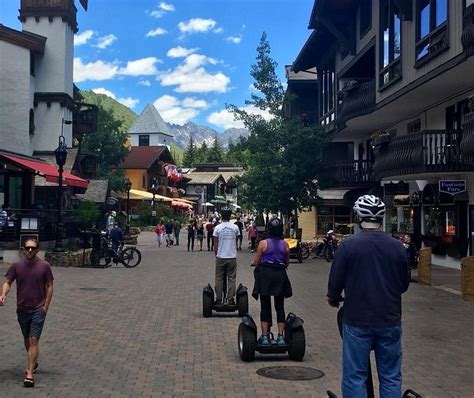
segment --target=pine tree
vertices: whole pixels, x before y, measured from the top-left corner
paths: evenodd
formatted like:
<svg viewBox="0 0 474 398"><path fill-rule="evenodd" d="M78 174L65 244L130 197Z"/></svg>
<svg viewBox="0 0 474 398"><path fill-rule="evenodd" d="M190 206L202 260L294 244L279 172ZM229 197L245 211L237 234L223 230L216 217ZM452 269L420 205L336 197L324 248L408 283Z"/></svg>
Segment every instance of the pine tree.
<svg viewBox="0 0 474 398"><path fill-rule="evenodd" d="M183 161L183 166L186 167L193 167L196 162L196 147L194 143L193 137L191 136L189 140L188 146L184 154Z"/></svg>
<svg viewBox="0 0 474 398"><path fill-rule="evenodd" d="M196 159L195 163L204 163L208 161L207 159L209 154L209 149L205 141L204 141L200 148L199 147L196 151Z"/></svg>
<svg viewBox="0 0 474 398"><path fill-rule="evenodd" d="M211 163L216 163L223 162L224 160L224 150L218 139L217 134L214 139L212 147L209 150L208 156L207 157L207 161Z"/></svg>

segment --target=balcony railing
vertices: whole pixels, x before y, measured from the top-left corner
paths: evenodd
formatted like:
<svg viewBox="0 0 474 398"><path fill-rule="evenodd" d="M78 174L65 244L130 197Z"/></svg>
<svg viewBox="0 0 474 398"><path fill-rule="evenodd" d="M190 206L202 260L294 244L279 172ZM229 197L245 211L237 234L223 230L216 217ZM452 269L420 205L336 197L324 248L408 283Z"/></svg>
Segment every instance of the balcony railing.
<svg viewBox="0 0 474 398"><path fill-rule="evenodd" d="M470 56L474 55L474 4L472 4L464 10L463 24L463 30L462 34L461 39L466 56Z"/></svg>
<svg viewBox="0 0 474 398"><path fill-rule="evenodd" d="M372 161L364 160L359 161L355 159L354 161L336 162L325 164L322 168L320 175L322 185L326 188L356 187L369 185L375 181L372 166Z"/></svg>
<svg viewBox="0 0 474 398"><path fill-rule="evenodd" d="M338 128L344 127L347 121L354 117L360 116L372 112L375 106L375 95L376 91L375 87L375 79L374 79L367 82L359 83L355 86L347 90L342 92L342 102L338 107L337 124Z"/></svg>
<svg viewBox="0 0 474 398"><path fill-rule="evenodd" d="M428 130L411 134L392 138L389 142L376 147L375 152L374 173L377 180L385 177L425 173L469 171L474 170L474 164L468 160L461 152L462 131L436 130Z"/></svg>

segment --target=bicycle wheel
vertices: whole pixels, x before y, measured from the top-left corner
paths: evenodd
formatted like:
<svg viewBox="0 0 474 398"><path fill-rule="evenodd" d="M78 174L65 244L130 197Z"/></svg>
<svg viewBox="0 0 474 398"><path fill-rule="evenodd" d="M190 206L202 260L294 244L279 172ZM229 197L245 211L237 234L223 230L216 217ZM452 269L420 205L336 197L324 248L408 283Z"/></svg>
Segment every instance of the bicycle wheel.
<svg viewBox="0 0 474 398"><path fill-rule="evenodd" d="M309 258L310 252L309 248L307 244L302 244L301 247L302 254L302 258L305 259Z"/></svg>
<svg viewBox="0 0 474 398"><path fill-rule="evenodd" d="M101 251L100 254L99 263L99 267L104 267L102 268L110 267L112 264L112 254L108 249L105 253Z"/></svg>
<svg viewBox="0 0 474 398"><path fill-rule="evenodd" d="M122 251L121 257L121 261L124 266L128 268L132 268L137 266L140 264L141 260L141 252L137 249L134 247L128 247Z"/></svg>

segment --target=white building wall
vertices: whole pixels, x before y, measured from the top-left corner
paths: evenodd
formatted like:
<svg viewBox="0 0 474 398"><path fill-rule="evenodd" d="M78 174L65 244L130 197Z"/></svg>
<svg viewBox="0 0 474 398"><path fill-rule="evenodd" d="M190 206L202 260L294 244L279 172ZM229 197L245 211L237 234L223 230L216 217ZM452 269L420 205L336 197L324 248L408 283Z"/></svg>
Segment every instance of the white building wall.
<svg viewBox="0 0 474 398"><path fill-rule="evenodd" d="M29 132L29 109L33 107L32 101L31 80L29 71L30 69L30 50L17 46L4 41L0 41L0 128L1 148L7 150L28 155L32 154Z"/></svg>
<svg viewBox="0 0 474 398"><path fill-rule="evenodd" d="M168 146L173 142L173 138L167 135L158 133L145 133L141 134L131 134L131 145L134 146L139 146L139 135L148 135L150 136L149 145L152 146L168 145Z"/></svg>

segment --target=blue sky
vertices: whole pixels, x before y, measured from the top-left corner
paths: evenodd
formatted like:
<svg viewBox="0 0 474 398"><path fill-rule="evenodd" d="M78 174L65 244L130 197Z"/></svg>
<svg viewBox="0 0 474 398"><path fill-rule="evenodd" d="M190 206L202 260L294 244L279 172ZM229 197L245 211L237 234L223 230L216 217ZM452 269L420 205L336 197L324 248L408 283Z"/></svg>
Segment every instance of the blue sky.
<svg viewBox="0 0 474 398"><path fill-rule="evenodd" d="M262 32L266 30L272 50L272 56L278 63L279 78L284 82L284 65L293 62L310 33L307 27L314 0L123 0L89 0L89 9L86 13L77 1L79 30L75 38L74 81L81 88L109 94L139 114L148 103L153 103L167 122L181 124L190 121L209 126L219 131L240 125L225 110L225 104L230 103L243 108L245 100L250 98L252 79L249 73L251 64L255 63L256 51ZM15 29L22 29L17 17L20 0L0 0L0 22Z"/></svg>

